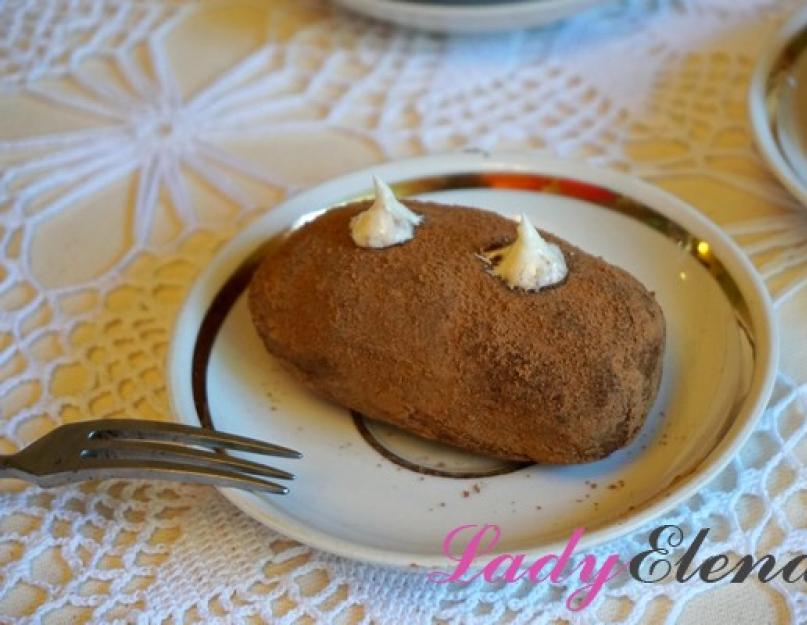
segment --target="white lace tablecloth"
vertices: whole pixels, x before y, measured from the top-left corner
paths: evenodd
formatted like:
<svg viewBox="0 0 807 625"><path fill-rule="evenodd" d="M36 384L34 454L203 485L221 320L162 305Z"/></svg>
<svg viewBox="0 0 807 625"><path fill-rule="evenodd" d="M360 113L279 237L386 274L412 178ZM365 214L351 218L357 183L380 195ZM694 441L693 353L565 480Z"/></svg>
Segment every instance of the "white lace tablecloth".
<svg viewBox="0 0 807 625"><path fill-rule="evenodd" d="M775 297L784 351L775 396L749 444L712 485L665 518L689 529L711 527L709 552L800 554L807 544L807 213L776 182L753 147L744 105L750 70L765 38L800 4L799 0L615 0L552 28L462 39L402 31L338 12L325 1L277 0L184 3L146 0L5 0L0 11L0 452L12 452L59 423L95 417L167 418L164 361L175 315L188 286L219 246L252 219L297 190L342 172L389 158L467 148L539 149L630 171L682 197L725 227L752 257ZM416 625L430 623L807 623L807 584L619 583L579 615L563 607L564 589L537 585L445 587L428 583L422 574L386 570L328 556L291 541L248 519L211 488L113 480L44 491L6 480L0 492L0 623L367 623ZM646 529L594 551L628 556L646 548Z"/></svg>

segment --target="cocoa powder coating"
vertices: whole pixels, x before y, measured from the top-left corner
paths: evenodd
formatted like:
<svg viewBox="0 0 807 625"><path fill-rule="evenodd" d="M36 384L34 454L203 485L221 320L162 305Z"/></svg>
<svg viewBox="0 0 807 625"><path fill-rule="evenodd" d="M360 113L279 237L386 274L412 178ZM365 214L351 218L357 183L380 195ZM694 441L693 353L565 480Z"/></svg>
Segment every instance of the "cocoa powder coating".
<svg viewBox="0 0 807 625"><path fill-rule="evenodd" d="M664 316L652 293L626 272L541 230L542 237L562 247L570 273L563 284L536 292L514 290L489 272L478 254L513 242L517 224L493 213L464 207L405 201L411 209L425 217L411 241L387 249L357 248L350 236L349 219L370 205L367 201L330 210L292 234L277 251L263 261L249 286L249 305L254 324L266 347L309 389L341 405L422 436L492 456L545 463L578 463L600 459L628 443L642 427L660 383L665 336Z"/></svg>

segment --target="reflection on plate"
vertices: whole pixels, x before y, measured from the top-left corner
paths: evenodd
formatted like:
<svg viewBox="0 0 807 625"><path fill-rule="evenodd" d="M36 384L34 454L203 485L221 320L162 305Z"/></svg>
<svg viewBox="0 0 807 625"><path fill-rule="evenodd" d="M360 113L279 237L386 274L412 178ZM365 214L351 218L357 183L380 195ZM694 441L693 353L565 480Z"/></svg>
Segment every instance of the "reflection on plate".
<svg viewBox="0 0 807 625"><path fill-rule="evenodd" d="M606 0L335 0L340 4L350 9L372 17L402 25L433 31L462 33L485 32L516 28L526 28L550 23L601 3Z"/></svg>
<svg viewBox="0 0 807 625"><path fill-rule="evenodd" d="M768 163L781 181L803 204L807 206L807 9L795 15L771 40L759 59L754 72L749 93L749 104L752 126L759 146Z"/></svg>
<svg viewBox="0 0 807 625"><path fill-rule="evenodd" d="M653 518L692 494L720 469L748 436L771 391L777 350L768 294L745 257L718 228L676 198L625 175L533 155L462 154L389 163L331 181L299 195L268 212L227 245L200 277L178 318L169 365L172 398L178 420L270 440L303 451L304 460L275 463L298 474L288 496L276 497L226 490L225 495L258 520L298 540L341 555L391 565L441 566L446 562L440 551L444 535L458 524L496 523L503 537L487 560L504 551L541 555L565 542L575 527L587 528L581 548L619 535ZM579 466L515 466L461 452L355 417L346 410L315 397L293 381L263 347L249 319L243 289L261 253L308 214L370 193L371 172L393 183L397 194L486 208L512 217L524 211L535 224L629 271L655 293L668 321L663 381L655 407L635 442L604 460Z"/></svg>

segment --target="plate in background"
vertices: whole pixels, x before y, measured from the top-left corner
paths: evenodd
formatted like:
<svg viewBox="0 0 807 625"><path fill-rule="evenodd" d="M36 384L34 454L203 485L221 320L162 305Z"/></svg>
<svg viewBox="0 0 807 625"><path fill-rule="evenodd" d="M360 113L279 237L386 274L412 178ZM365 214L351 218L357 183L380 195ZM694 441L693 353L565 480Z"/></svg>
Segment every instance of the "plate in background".
<svg viewBox="0 0 807 625"><path fill-rule="evenodd" d="M752 126L758 146L767 162L779 179L803 205L807 207L807 8L795 14L769 42L760 56L754 71L749 92L749 109Z"/></svg>
<svg viewBox="0 0 807 625"><path fill-rule="evenodd" d="M510 29L519 29L542 25L558 20L603 2L603 0L501 0L492 2L488 0L465 1L461 0L334 0L339 4L354 11L382 20L402 25L431 31L463 33L486 32Z"/></svg>
<svg viewBox="0 0 807 625"><path fill-rule="evenodd" d="M384 164L321 184L274 207L224 247L194 285L177 320L169 361L169 385L176 419L267 440L301 450L303 460L272 459L274 464L298 474L289 495L281 497L223 489L228 499L263 523L299 541L340 555L387 565L437 567L447 563L440 547L447 532L458 525L492 523L501 527L501 542L477 562L486 562L502 551L540 555L560 549L575 528L587 528L580 549L622 534L645 523L698 491L725 465L749 435L770 394L776 365L777 343L768 293L747 258L719 228L677 198L628 175L552 158L519 153L498 155L462 154L420 158ZM291 380L262 346L246 311L243 290L258 259L285 233L326 208L370 193L372 172L393 184L398 194L481 207L513 217L524 211L536 224L625 269L655 292L667 321L667 343L660 394L645 426L633 444L596 463L572 466L511 465L446 448L360 418L318 398Z"/></svg>

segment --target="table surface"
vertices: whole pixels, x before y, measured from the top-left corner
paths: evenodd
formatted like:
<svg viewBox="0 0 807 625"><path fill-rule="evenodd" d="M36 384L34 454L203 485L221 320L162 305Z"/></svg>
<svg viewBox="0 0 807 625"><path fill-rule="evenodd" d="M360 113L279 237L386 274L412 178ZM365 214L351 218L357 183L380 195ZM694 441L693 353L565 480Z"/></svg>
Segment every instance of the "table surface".
<svg viewBox="0 0 807 625"><path fill-rule="evenodd" d="M0 8L0 451L12 452L60 423L107 416L165 419L169 411L163 366L174 319L188 286L222 243L289 194L343 172L391 158L469 148L542 150L627 171L675 193L722 225L748 253L771 289L782 336L782 359L774 397L747 447L708 488L664 518L689 528L711 527L710 553L799 555L807 542L807 384L807 214L766 169L750 134L745 102L750 73L763 42L801 2L765 0L605 0L596 8L553 27L499 35L449 38L396 29L340 12L325 2L292 0L179 2L92 0L7 1ZM616 583L584 613L570 613L558 599L564 590L537 586L435 586L416 573L390 571L332 557L284 538L241 514L211 488L113 480L42 491L10 480L0 481L0 623L311 623L787 623L807 620L806 584ZM608 552L635 553L646 543L647 529L604 546Z"/></svg>

